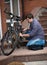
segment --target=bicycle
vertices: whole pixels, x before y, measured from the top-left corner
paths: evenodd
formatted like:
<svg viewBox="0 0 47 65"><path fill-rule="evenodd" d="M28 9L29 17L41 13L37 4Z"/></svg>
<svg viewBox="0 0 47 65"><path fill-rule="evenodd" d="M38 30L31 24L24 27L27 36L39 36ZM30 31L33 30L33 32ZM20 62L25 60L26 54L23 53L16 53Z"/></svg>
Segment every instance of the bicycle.
<svg viewBox="0 0 47 65"><path fill-rule="evenodd" d="M8 15L10 16L10 22L8 26L7 31L4 35L1 41L1 49L4 55L6 55L7 56L10 55L15 49L17 47L17 45L21 45L19 44L21 42L24 40L24 38L22 38L19 35L20 32L22 32L22 26L19 24L19 21L22 19L19 16L16 16L15 15L7 11L7 9L6 8L4 12ZM16 28L14 27L14 25L13 25L13 20L12 19L15 17L16 20ZM10 15L11 15L11 16Z"/></svg>

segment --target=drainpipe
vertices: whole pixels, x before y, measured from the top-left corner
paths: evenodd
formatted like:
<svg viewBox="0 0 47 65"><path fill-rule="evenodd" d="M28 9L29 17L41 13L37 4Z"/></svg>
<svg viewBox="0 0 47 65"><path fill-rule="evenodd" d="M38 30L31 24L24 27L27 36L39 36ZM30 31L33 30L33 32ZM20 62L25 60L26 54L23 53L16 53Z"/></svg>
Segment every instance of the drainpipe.
<svg viewBox="0 0 47 65"><path fill-rule="evenodd" d="M21 0L18 0L18 16L20 16L20 4L19 1Z"/></svg>
<svg viewBox="0 0 47 65"><path fill-rule="evenodd" d="M24 0L21 0L22 4L22 18L24 21Z"/></svg>
<svg viewBox="0 0 47 65"><path fill-rule="evenodd" d="M10 10L12 14L13 12L13 6L12 8L13 3L12 5L12 0L10 0Z"/></svg>

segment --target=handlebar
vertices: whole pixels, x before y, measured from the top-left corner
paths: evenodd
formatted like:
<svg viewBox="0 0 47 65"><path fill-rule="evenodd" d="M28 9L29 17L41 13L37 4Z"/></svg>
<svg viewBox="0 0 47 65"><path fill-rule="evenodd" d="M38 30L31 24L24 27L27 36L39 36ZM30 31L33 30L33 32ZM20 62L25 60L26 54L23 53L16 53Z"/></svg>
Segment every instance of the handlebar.
<svg viewBox="0 0 47 65"><path fill-rule="evenodd" d="M12 15L11 19L13 19L15 16L16 21L20 21L21 19L21 17L20 16L16 16L12 13L8 11L7 12L7 8L5 8L4 13L8 14L10 17Z"/></svg>

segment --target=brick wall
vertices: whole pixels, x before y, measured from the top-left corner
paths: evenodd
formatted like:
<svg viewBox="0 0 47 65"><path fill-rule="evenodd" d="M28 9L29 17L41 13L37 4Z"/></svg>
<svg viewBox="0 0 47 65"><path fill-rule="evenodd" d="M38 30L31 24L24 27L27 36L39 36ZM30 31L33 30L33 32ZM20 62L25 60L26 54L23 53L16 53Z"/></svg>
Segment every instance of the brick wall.
<svg viewBox="0 0 47 65"><path fill-rule="evenodd" d="M6 19L4 11L5 6L4 1L5 0L1 0L0 2L1 8L1 15L2 27L3 34L6 32L7 28L6 23Z"/></svg>
<svg viewBox="0 0 47 65"><path fill-rule="evenodd" d="M34 9L36 7L47 7L47 0L24 0L24 13L25 15L30 12L33 10L31 9Z"/></svg>

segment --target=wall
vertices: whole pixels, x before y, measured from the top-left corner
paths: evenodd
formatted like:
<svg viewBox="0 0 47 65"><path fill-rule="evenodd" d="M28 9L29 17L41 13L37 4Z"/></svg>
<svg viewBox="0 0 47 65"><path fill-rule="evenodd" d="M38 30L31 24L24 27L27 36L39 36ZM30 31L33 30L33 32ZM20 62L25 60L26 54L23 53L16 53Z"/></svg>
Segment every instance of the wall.
<svg viewBox="0 0 47 65"><path fill-rule="evenodd" d="M4 1L5 0L1 0L0 2L1 10L1 16L2 28L3 34L6 32L7 28L6 23L6 19L4 11L5 6Z"/></svg>
<svg viewBox="0 0 47 65"><path fill-rule="evenodd" d="M25 15L30 12L33 10L31 9L34 9L36 7L47 7L47 0L24 0L24 13Z"/></svg>

